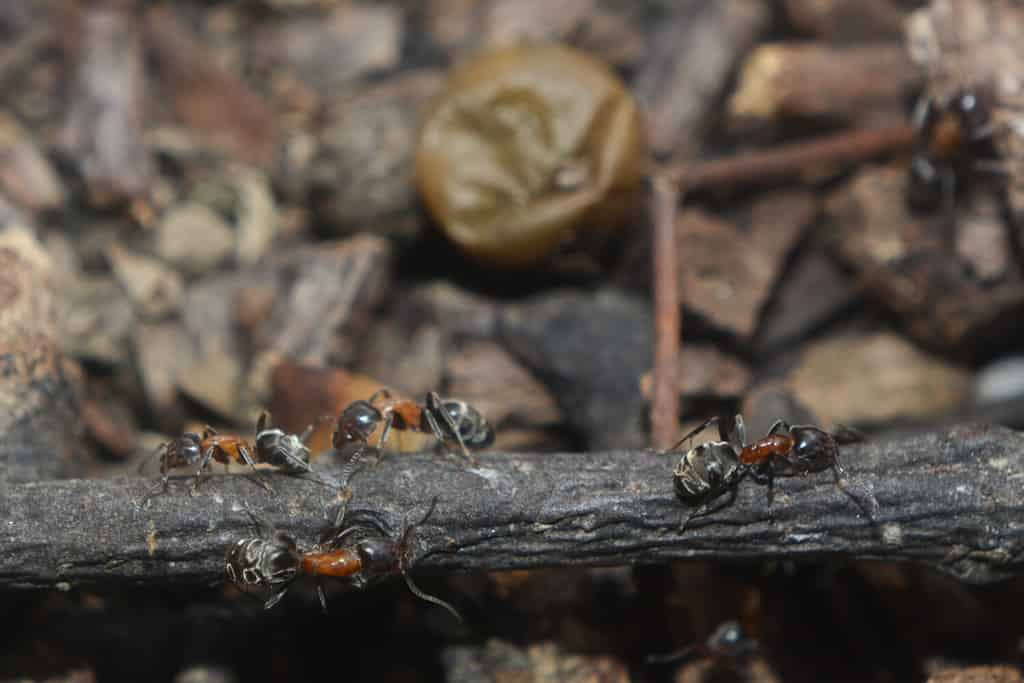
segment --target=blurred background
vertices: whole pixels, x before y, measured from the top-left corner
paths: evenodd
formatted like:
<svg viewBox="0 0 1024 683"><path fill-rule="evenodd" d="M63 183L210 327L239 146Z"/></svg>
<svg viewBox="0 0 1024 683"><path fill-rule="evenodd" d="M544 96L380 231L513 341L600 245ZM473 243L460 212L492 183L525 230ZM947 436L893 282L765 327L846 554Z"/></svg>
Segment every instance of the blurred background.
<svg viewBox="0 0 1024 683"><path fill-rule="evenodd" d="M385 386L414 399L431 390L469 401L497 428L494 450L555 452L648 447L654 321L665 313L652 303L652 178L680 179L684 193L669 227L683 325L677 369L679 433L710 415L742 412L751 435L762 435L774 421L857 426L875 439L972 420L1024 427L1024 279L1020 247L1024 10L1011 1L758 0L439 0L380 2L333 0L8 0L0 5L0 428L5 474L11 484L55 478L131 476L158 443L206 424L248 437L264 407L285 430L296 432ZM457 596L466 629L395 584L337 597L324 617L313 593L298 586L272 611L227 586L1 594L0 681L217 681L298 680L315 675L374 681L1017 681L1024 648L1024 583L974 587L911 565L766 563L702 563L630 568L550 570L424 579L432 592ZM729 619L761 644L753 657L699 656L664 665L644 660L704 640ZM323 422L312 437L313 453L327 449L333 424ZM431 441L402 431L392 445L414 451Z"/></svg>

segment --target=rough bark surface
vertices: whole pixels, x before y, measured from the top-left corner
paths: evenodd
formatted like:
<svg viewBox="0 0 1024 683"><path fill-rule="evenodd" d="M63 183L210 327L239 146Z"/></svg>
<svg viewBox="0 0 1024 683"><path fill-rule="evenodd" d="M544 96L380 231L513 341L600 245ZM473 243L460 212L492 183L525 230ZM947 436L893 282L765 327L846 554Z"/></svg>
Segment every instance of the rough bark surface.
<svg viewBox="0 0 1024 683"><path fill-rule="evenodd" d="M764 487L745 481L734 505L709 516L697 518L681 533L680 523L687 511L673 493L671 470L676 458L647 451L624 451L583 454L482 454L477 470L440 455L390 455L354 476L350 514L374 513L399 533L403 520L420 521L435 497L439 500L433 514L411 533L414 564L421 569L455 570L653 563L685 558L748 559L870 558L917 561L940 568L972 583L990 582L1021 573L1024 557L1024 434L997 427L963 425L944 432L919 435L890 442L843 447L849 486L873 491L881 507L875 524L869 523L827 472L777 481L775 500L769 513ZM282 475L271 477L276 494L267 493L247 476L215 474L206 479L195 497L187 495L188 477L174 477L169 493L155 497L147 510L135 503L153 483L152 479L72 480L10 485L10 513L0 526L0 587L34 588L87 584L105 586L221 581L225 551L235 540L254 534L246 507L309 546L333 512L334 492L318 483Z"/></svg>

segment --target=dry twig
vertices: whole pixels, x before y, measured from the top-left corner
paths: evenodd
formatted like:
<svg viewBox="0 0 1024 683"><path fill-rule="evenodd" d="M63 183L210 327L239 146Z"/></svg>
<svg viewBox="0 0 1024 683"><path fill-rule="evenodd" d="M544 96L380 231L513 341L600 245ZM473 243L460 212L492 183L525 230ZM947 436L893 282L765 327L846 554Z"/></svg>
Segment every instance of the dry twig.
<svg viewBox="0 0 1024 683"><path fill-rule="evenodd" d="M826 473L776 481L776 502L769 513L763 487L745 481L733 506L695 521L681 534L679 521L687 511L673 493L670 458L650 451L577 454L482 454L480 469L466 469L452 459L434 455L390 456L354 477L350 515L370 510L398 529L403 519L421 516L436 495L440 500L434 513L413 535L415 566L438 570L491 570L551 566L652 563L685 558L748 559L870 558L917 561L946 570L970 582L990 582L1024 572L1024 434L997 427L969 426L888 442L845 447L843 453L851 486L872 488L881 506L877 525L870 525ZM188 476L175 479L169 493L155 498L145 511L132 502L152 485L151 479L76 480L10 485L10 511L0 527L0 587L51 587L61 582L106 586L222 581L226 547L252 531L246 507L310 545L323 525L332 493L313 481L275 476L273 496L241 475L214 475L203 484L197 497L187 496Z"/></svg>
<svg viewBox="0 0 1024 683"><path fill-rule="evenodd" d="M914 142L915 130L909 123L898 123L889 126L857 129L810 141L781 146L771 149L710 161L678 166L666 170L666 174L688 191L707 188L728 188L740 185L773 182L808 171L861 162L886 154L908 149Z"/></svg>

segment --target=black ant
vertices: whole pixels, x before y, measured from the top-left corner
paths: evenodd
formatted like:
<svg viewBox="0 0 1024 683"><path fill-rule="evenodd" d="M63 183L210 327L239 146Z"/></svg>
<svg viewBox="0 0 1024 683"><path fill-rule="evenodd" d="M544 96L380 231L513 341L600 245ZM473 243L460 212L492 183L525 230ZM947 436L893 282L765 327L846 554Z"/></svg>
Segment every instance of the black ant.
<svg viewBox="0 0 1024 683"><path fill-rule="evenodd" d="M382 449L392 429L431 432L440 443L447 448L452 444L457 444L463 456L475 466L476 462L470 453L469 447L482 448L489 446L494 441L494 432L483 416L474 408L465 402L454 399L443 399L435 392L428 392L422 404L408 399L393 398L388 390L382 389L374 393L369 400L354 401L340 413L332 440L333 446L340 450L353 443L366 443L379 425L384 424L376 445Z"/></svg>
<svg viewBox="0 0 1024 683"><path fill-rule="evenodd" d="M339 530L333 529L308 552L299 552L293 539L286 534L272 530L250 512L261 529L261 537L238 541L228 552L226 569L229 579L239 585L260 585L276 589L263 605L268 609L276 605L299 573L317 577L317 589L323 611L327 611L326 595L319 580L324 577L346 578L354 588L360 589L396 573L401 574L411 592L419 598L444 608L461 622L461 614L450 604L421 590L413 581L409 573L411 568L409 534L432 514L437 502L436 497L424 517L415 525L404 524L398 542L392 541L383 524L370 520L348 526Z"/></svg>
<svg viewBox="0 0 1024 683"><path fill-rule="evenodd" d="M738 621L730 620L718 626L705 641L692 644L678 651L663 655L652 655L645 658L649 664L672 663L693 656L712 659L717 662L725 662L734 667L742 663L760 650L758 641L746 635Z"/></svg>

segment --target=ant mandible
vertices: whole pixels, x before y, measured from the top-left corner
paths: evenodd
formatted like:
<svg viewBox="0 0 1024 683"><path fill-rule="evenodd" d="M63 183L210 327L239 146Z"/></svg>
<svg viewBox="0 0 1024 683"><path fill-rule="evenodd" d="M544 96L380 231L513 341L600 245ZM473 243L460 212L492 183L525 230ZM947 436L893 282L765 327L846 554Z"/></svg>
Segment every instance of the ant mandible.
<svg viewBox="0 0 1024 683"><path fill-rule="evenodd" d="M353 443L366 444L379 425L384 424L377 442L378 447L383 448L392 429L425 432L429 430L440 443L447 448L452 444L457 444L462 455L473 465L477 464L468 447L481 448L491 445L494 439L494 431L480 413L466 402L454 399L443 399L435 392L428 392L422 405L409 399L393 398L388 389L380 389L367 400L358 400L346 407L338 417L336 429L332 438L333 447L340 450Z"/></svg>
<svg viewBox="0 0 1024 683"><path fill-rule="evenodd" d="M437 501L436 497L424 517L415 525L404 524L398 542L392 540L382 524L371 520L330 531L309 552L297 552L294 540L286 534L274 531L250 512L261 529L261 537L239 540L228 552L226 572L230 580L238 585L258 585L276 589L264 604L267 609L276 605L300 573L318 578L317 589L323 612L327 612L326 594L320 581L323 577L346 578L354 588L360 589L396 573L401 574L409 590L422 600L441 606L461 622L463 617L451 604L421 590L413 581L409 573L411 568L409 536L413 528L424 523L433 512Z"/></svg>

